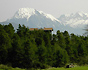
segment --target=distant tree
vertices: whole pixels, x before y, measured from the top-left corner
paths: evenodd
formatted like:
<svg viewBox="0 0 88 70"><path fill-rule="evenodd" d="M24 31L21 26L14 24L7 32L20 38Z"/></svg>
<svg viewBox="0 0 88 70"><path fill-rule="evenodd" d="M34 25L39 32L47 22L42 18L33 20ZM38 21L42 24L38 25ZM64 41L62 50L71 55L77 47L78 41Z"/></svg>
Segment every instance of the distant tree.
<svg viewBox="0 0 88 70"><path fill-rule="evenodd" d="M58 29L57 33L57 37L59 46L65 49L66 48L65 39L63 35L63 33L61 33Z"/></svg>
<svg viewBox="0 0 88 70"><path fill-rule="evenodd" d="M24 35L26 27L23 25L21 27L20 23L19 26L17 30L17 34L21 37L24 37L25 33Z"/></svg>
<svg viewBox="0 0 88 70"><path fill-rule="evenodd" d="M46 47L43 45L39 45L38 47L38 51L37 51L39 62L38 67L43 68L45 68L46 62L47 61L46 56L47 52L46 54Z"/></svg>
<svg viewBox="0 0 88 70"><path fill-rule="evenodd" d="M35 40L35 41L37 45L37 46L42 45L43 41L44 42L41 37L37 37Z"/></svg>
<svg viewBox="0 0 88 70"><path fill-rule="evenodd" d="M12 38L15 31L13 26L10 22L9 24L4 26L4 30L8 33L9 37Z"/></svg>
<svg viewBox="0 0 88 70"><path fill-rule="evenodd" d="M51 43L53 46L56 42L57 44L57 35L53 34L51 42Z"/></svg>
<svg viewBox="0 0 88 70"><path fill-rule="evenodd" d="M87 49L86 51L86 49L84 40L79 40L78 51L78 55L83 57L86 56Z"/></svg>
<svg viewBox="0 0 88 70"><path fill-rule="evenodd" d="M80 38L72 33L70 36L71 36L71 45L73 53L73 58L72 56L71 61L76 63L78 60L78 49L77 51L78 43L78 39Z"/></svg>
<svg viewBox="0 0 88 70"><path fill-rule="evenodd" d="M23 59L24 57L23 62L24 66L23 64L24 68L28 68L37 67L35 66L37 61L38 61L38 56L36 56L37 50L37 48L35 44L30 41L32 40L28 39L24 44L24 55Z"/></svg>
<svg viewBox="0 0 88 70"><path fill-rule="evenodd" d="M72 47L71 43L72 45L71 40L69 33L66 31L65 32L64 30L63 35L65 39L66 46L65 50L66 50L69 56L70 62L73 60L74 57Z"/></svg>
<svg viewBox="0 0 88 70"><path fill-rule="evenodd" d="M8 33L6 33L6 31L2 28L4 27L0 25L1 29L0 27L0 63L5 64L9 61L7 60L8 56L8 52L11 47L11 39L9 37Z"/></svg>
<svg viewBox="0 0 88 70"><path fill-rule="evenodd" d="M82 35L87 36L88 34L88 24L87 26L86 24L85 29L82 30L85 30L85 33Z"/></svg>
<svg viewBox="0 0 88 70"><path fill-rule="evenodd" d="M9 58L10 63L11 62L13 67L22 67L22 65L23 61L22 63L23 59L24 55L23 56L24 53L22 43L22 41L16 32L13 37L12 48L9 55L10 55Z"/></svg>
<svg viewBox="0 0 88 70"><path fill-rule="evenodd" d="M51 34L49 33L45 33L43 37L45 44L45 46L47 46L51 45Z"/></svg>
<svg viewBox="0 0 88 70"><path fill-rule="evenodd" d="M54 44L55 49L54 50L54 54L55 58L53 59L55 59L53 65L55 67L61 67L65 65L68 61L68 55L66 51L56 44L55 46Z"/></svg>

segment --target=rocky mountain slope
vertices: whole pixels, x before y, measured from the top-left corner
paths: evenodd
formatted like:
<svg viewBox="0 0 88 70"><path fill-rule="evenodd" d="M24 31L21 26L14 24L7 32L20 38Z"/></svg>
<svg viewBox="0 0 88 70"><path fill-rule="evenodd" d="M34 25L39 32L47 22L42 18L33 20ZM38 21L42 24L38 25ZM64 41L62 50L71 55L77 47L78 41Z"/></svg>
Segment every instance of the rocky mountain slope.
<svg viewBox="0 0 88 70"><path fill-rule="evenodd" d="M58 19L49 14L44 13L43 11L39 11L35 9L31 8L22 8L20 9L15 13L13 17L9 19L4 22L1 22L0 24L5 24L12 23L15 28L16 29L17 29L19 24L23 25L23 24L28 27L31 28L41 28L48 27L52 27L54 31L54 33L58 30L63 31L67 30L69 33L73 33L76 34L81 35L86 31L83 30L88 23L88 14L86 13L80 12L73 14L69 14L61 15Z"/></svg>

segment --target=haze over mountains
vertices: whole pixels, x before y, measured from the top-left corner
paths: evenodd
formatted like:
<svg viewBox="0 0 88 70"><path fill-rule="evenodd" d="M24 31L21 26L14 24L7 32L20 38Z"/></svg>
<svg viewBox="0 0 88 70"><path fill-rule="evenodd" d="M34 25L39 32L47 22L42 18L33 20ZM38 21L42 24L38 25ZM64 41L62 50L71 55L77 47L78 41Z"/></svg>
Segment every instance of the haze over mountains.
<svg viewBox="0 0 88 70"><path fill-rule="evenodd" d="M22 8L20 9L15 13L13 17L9 19L4 22L0 22L0 24L5 24L12 23L15 29L17 29L19 24L23 25L23 24L28 27L31 28L37 28L52 27L54 29L54 33L58 30L63 31L67 30L69 33L73 33L76 34L81 35L86 32L82 29L84 29L87 24L88 26L88 14L86 13L80 12L73 14L68 14L62 15L58 18L56 18L49 14L44 13L43 11L39 11L35 9L31 8Z"/></svg>

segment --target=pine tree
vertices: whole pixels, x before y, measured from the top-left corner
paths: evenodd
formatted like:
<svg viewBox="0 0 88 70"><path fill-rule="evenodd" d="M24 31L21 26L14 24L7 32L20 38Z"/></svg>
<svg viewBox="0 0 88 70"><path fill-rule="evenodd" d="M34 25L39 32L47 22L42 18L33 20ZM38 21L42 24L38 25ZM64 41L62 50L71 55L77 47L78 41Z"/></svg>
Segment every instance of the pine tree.
<svg viewBox="0 0 88 70"><path fill-rule="evenodd" d="M65 49L66 48L65 39L63 35L63 33L61 33L58 29L57 33L58 45L63 48Z"/></svg>
<svg viewBox="0 0 88 70"><path fill-rule="evenodd" d="M6 31L2 28L4 27L0 25L1 29L0 27L0 63L4 64L8 63L8 58L7 60L8 56L8 52L11 47L11 39L9 37L8 33L6 33Z"/></svg>

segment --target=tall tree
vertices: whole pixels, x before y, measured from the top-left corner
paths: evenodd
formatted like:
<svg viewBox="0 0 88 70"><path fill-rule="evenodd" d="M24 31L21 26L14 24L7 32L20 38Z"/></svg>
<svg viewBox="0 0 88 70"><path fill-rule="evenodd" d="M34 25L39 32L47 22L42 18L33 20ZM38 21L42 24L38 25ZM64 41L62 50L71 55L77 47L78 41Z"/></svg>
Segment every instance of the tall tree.
<svg viewBox="0 0 88 70"><path fill-rule="evenodd" d="M15 31L13 26L10 22L9 24L4 26L4 30L8 33L9 37L12 38Z"/></svg>
<svg viewBox="0 0 88 70"><path fill-rule="evenodd" d="M70 36L68 32L66 31L64 31L63 35L65 39L66 46L65 50L66 50L70 58L70 61L73 60L74 55L73 54L73 50L72 49Z"/></svg>
<svg viewBox="0 0 88 70"><path fill-rule="evenodd" d="M7 57L8 59L8 52L11 47L11 39L9 37L8 33L5 33L7 32L3 29L2 28L4 27L0 28L0 63L4 64L8 62ZM0 25L0 27L1 27L1 26Z"/></svg>
<svg viewBox="0 0 88 70"><path fill-rule="evenodd" d="M61 67L65 65L68 61L68 55L66 51L56 44L53 46L55 47L54 52L55 59L54 57L55 60L53 64L55 64L53 66L57 67Z"/></svg>
<svg viewBox="0 0 88 70"><path fill-rule="evenodd" d="M23 66L27 68L37 67L36 66L36 64L38 60L38 57L36 56L37 50L37 48L35 44L30 41L32 40L28 39L24 44L24 57L23 61L24 65Z"/></svg>
<svg viewBox="0 0 88 70"><path fill-rule="evenodd" d="M65 39L63 35L63 33L61 33L58 29L57 33L57 37L59 46L65 49L66 48Z"/></svg>
<svg viewBox="0 0 88 70"><path fill-rule="evenodd" d="M10 54L9 58L10 57L9 61L11 62L13 67L22 67L22 62L24 55L23 56L24 53L22 44L21 40L22 41L16 32L13 37L12 48Z"/></svg>

